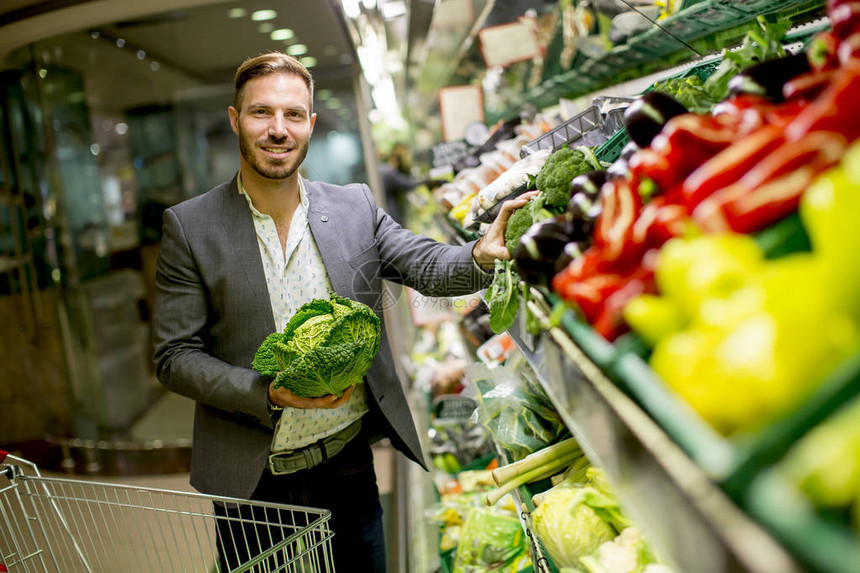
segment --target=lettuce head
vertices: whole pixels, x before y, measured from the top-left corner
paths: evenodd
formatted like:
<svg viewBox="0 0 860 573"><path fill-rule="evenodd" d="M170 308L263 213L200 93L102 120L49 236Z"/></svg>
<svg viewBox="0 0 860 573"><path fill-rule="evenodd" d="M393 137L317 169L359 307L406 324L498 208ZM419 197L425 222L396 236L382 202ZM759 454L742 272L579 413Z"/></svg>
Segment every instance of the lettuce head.
<svg viewBox="0 0 860 573"><path fill-rule="evenodd" d="M583 502L578 493L579 487L555 487L548 491L547 495L532 514L532 522L535 532L554 563L560 567L577 567L581 558L595 552L602 544L615 538L616 534L615 530L599 516L592 507Z"/></svg>
<svg viewBox="0 0 860 573"><path fill-rule="evenodd" d="M318 397L331 394L341 396L348 387L361 382L379 348L380 332L380 320L367 305L331 293L330 300L316 299L303 305L289 320L283 331L270 334L259 347L250 367L264 375L276 376L273 387L285 387L300 397Z"/></svg>

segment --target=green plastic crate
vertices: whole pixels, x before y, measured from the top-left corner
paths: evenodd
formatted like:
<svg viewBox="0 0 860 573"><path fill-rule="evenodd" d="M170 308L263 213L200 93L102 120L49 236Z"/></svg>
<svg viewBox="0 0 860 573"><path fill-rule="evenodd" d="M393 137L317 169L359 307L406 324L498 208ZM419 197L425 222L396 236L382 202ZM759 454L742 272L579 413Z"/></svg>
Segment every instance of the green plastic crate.
<svg viewBox="0 0 860 573"><path fill-rule="evenodd" d="M684 44L679 40L666 33L663 29L654 26L648 30L631 38L628 43L631 48L636 51L649 56L649 60L652 61L668 54L685 48ZM677 14L669 18L678 18Z"/></svg>
<svg viewBox="0 0 860 573"><path fill-rule="evenodd" d="M684 39L690 41L706 35L718 32L737 25L750 18L747 14L734 10L730 5L720 5L711 0L706 0L678 13L675 17L683 19L692 24L689 31L678 31L678 35ZM668 26L667 30L672 31L672 27Z"/></svg>
<svg viewBox="0 0 860 573"><path fill-rule="evenodd" d="M625 145L630 141L626 129L622 128L617 131L602 145L595 151L596 158L603 162L613 163L619 158Z"/></svg>
<svg viewBox="0 0 860 573"><path fill-rule="evenodd" d="M810 20L818 16L824 16L825 12L826 0L808 0L804 1L799 1L791 2L787 5L779 8L767 17L775 17L781 19L790 19L794 21Z"/></svg>
<svg viewBox="0 0 860 573"><path fill-rule="evenodd" d="M812 2L807 0L712 0L717 4L731 7L733 9L753 16L764 15L769 15L773 13L779 13L780 15L801 13L810 9L814 9L816 5L822 7L826 4L826 0L816 0Z"/></svg>
<svg viewBox="0 0 860 573"><path fill-rule="evenodd" d="M768 530L801 561L811 570L832 573L857 573L860 562L860 536L840 522L815 510L801 491L776 469L771 469L756 478L750 487L744 501L748 513Z"/></svg>
<svg viewBox="0 0 860 573"><path fill-rule="evenodd" d="M595 331L590 325L575 314L572 310L568 310L562 317L560 326L591 361L603 370L611 368L619 359L616 347ZM553 304L560 299L556 294L550 294L547 299Z"/></svg>

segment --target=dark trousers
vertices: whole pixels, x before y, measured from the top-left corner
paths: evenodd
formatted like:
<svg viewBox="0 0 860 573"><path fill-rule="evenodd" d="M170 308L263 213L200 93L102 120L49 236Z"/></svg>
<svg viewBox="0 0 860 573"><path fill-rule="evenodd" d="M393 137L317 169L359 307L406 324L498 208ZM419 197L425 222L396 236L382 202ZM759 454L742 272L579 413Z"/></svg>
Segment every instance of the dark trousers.
<svg viewBox="0 0 860 573"><path fill-rule="evenodd" d="M373 464L372 452L363 431L337 455L319 466L292 474L276 476L266 469L250 499L255 500L331 510L332 514L329 526L334 533L332 544L335 570L341 572L385 573L386 560L382 521L382 512ZM260 508L253 508L256 514L244 520L218 520L218 543L221 571L229 571L282 539L274 528L253 525L265 521L271 523L294 523L298 528L303 526L301 513L269 510L269 516ZM215 505L216 514L223 516L237 509ZM275 570L278 564L268 564L263 570ZM233 550L237 539L242 540L238 551ZM249 551L245 551L245 541L249 542ZM322 562L322 556L313 556L317 561Z"/></svg>

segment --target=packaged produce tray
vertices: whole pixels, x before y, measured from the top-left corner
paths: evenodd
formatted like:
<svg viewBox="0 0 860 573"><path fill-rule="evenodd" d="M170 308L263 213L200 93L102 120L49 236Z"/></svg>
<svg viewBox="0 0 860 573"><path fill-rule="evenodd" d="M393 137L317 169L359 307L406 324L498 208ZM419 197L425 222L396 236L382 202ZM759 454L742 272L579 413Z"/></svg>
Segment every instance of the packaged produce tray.
<svg viewBox="0 0 860 573"><path fill-rule="evenodd" d="M521 148L520 155L522 159L538 150L547 149L556 150L565 145L586 145L591 146L601 144L606 139L602 132L603 118L597 106L590 106L589 108L569 119L558 126L527 143Z"/></svg>

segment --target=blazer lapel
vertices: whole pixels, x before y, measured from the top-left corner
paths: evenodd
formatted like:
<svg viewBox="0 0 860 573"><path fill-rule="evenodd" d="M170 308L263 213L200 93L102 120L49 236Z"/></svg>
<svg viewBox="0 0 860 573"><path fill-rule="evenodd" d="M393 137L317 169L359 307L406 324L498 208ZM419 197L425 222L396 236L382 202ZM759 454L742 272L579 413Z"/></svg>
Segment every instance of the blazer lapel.
<svg viewBox="0 0 860 573"><path fill-rule="evenodd" d="M344 257L337 230L344 227L338 224L336 211L327 199L325 194L320 192L318 185L307 180L303 180L309 203L308 218L311 231L322 258L330 281L335 292L341 296L351 299L355 298L354 288L347 269L348 264Z"/></svg>
<svg viewBox="0 0 860 573"><path fill-rule="evenodd" d="M249 291L259 306L259 310L271 325L269 332L274 331L275 323L258 243L252 215L245 197L239 193L236 177L231 183L225 199L225 218L223 222L223 228L243 271L248 284ZM225 270L229 273L230 269Z"/></svg>

